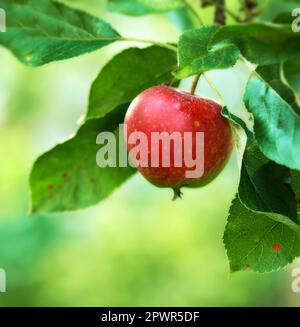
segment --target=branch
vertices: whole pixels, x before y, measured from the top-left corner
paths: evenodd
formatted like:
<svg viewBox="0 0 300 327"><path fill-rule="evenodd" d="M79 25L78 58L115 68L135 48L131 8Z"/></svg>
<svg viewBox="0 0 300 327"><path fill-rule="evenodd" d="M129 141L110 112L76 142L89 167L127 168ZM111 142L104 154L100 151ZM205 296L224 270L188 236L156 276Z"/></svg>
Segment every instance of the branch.
<svg viewBox="0 0 300 327"><path fill-rule="evenodd" d="M245 22L251 22L254 16L254 14L253 12L257 5L257 0L244 0L244 4L245 18Z"/></svg>
<svg viewBox="0 0 300 327"><path fill-rule="evenodd" d="M215 23L222 25L225 25L226 23L225 5L225 0L215 0L215 20L214 18Z"/></svg>
<svg viewBox="0 0 300 327"><path fill-rule="evenodd" d="M136 38L128 37L124 37L119 40L119 41L134 42L146 43L156 45L162 47L167 48L175 52L177 52L177 48L176 46L172 44L167 42L167 43L160 42L152 40L147 40Z"/></svg>

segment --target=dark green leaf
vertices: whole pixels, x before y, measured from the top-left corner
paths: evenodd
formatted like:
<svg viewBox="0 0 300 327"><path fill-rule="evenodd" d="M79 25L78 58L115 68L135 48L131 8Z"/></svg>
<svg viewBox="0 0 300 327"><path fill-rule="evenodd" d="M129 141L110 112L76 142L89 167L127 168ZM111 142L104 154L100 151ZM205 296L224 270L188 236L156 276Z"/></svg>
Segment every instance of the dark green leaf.
<svg viewBox="0 0 300 327"><path fill-rule="evenodd" d="M291 183L296 196L296 198L299 204L300 204L300 171L292 171L291 174Z"/></svg>
<svg viewBox="0 0 300 327"><path fill-rule="evenodd" d="M297 203L297 210L298 220L298 224L300 224L300 171L291 171L291 185L295 194L296 199Z"/></svg>
<svg viewBox="0 0 300 327"><path fill-rule="evenodd" d="M115 56L102 70L93 84L90 95L89 108L87 118L98 118L103 116L108 112L114 109L117 106L129 102L141 92L149 87L160 84L172 78L171 70L176 66L177 59L174 51L156 46L152 46L144 49L132 48L126 50Z"/></svg>
<svg viewBox="0 0 300 327"><path fill-rule="evenodd" d="M266 214L249 210L241 203L239 199L235 199L230 210L230 213L224 236L224 243L230 263L231 270L234 271L249 269L259 272L268 272L277 270L292 262L298 256L300 256L300 233L290 228L282 222L279 214L277 221L272 219ZM297 230L299 226L295 224Z"/></svg>
<svg viewBox="0 0 300 327"><path fill-rule="evenodd" d="M247 85L244 100L246 106L249 112L253 115L255 123L254 127L255 137L260 149L266 157L280 164L293 169L300 169L300 118L289 104L281 98L279 94L257 75L253 74Z"/></svg>
<svg viewBox="0 0 300 327"><path fill-rule="evenodd" d="M137 16L149 14L154 13L160 13L178 9L184 7L184 2L181 0L150 0L152 1L146 0L108 0L108 6L109 10L122 13L128 15Z"/></svg>
<svg viewBox="0 0 300 327"><path fill-rule="evenodd" d="M239 189L239 197L244 205L253 211L259 211L268 215L273 219L277 220L279 214L286 217L285 221L286 225L295 227L291 219L295 221L297 216L296 211L296 200L290 184L290 170L271 161L262 154L254 138L254 136L243 121L229 112L223 110L223 115L226 115L238 125L245 130L248 137L248 141L244 153L243 158L241 175Z"/></svg>
<svg viewBox="0 0 300 327"><path fill-rule="evenodd" d="M294 20L296 18L291 15L291 12L285 12L281 13L273 19L274 23L283 24L292 24L292 23Z"/></svg>
<svg viewBox="0 0 300 327"><path fill-rule="evenodd" d="M298 96L299 98L300 88L300 58L299 56L297 57L285 62L284 65L284 74L289 84L293 89L297 94L298 92Z"/></svg>
<svg viewBox="0 0 300 327"><path fill-rule="evenodd" d="M111 112L103 118L91 120L85 123L79 130L76 136L62 144L60 144L39 158L34 165L31 176L30 181L32 193L32 212L57 212L80 209L93 205L105 198L117 187L129 178L135 171L131 168L123 168L115 167L101 168L96 165L96 156L98 151L101 146L96 144L96 138L99 133L104 131L113 132L118 140L118 124L123 122L124 117L128 104Z"/></svg>
<svg viewBox="0 0 300 327"><path fill-rule="evenodd" d="M297 216L295 198L290 185L288 182L289 178L289 170L272 162L263 155L258 148L258 146L254 142L247 145L244 156L239 189L239 197L243 204L252 210L268 213L278 213L296 220Z"/></svg>
<svg viewBox="0 0 300 327"><path fill-rule="evenodd" d="M199 29L185 32L180 38L179 43L179 68L175 75L179 78L183 78L210 70L231 67L237 62L240 54L247 58L251 62L261 65L269 65L283 62L300 53L299 40L300 42L300 33L294 33L290 26L259 24L246 24L244 25L212 26L205 26Z"/></svg>
<svg viewBox="0 0 300 327"><path fill-rule="evenodd" d="M268 0L268 5L261 15L259 16L259 20L272 22L273 21L278 21L278 18L283 14L287 14L289 13L290 18L292 10L299 7L299 3L295 0Z"/></svg>
<svg viewBox="0 0 300 327"><path fill-rule="evenodd" d="M215 44L225 40L229 40L239 48L242 55L252 62L261 65L268 65L280 63L300 53L300 49L299 45L300 39L300 33L294 33L290 26L261 24L249 24L245 25L238 25L226 26L219 30L214 39Z"/></svg>
<svg viewBox="0 0 300 327"><path fill-rule="evenodd" d="M299 107L295 92L291 88L285 81L285 76L283 70L283 65L277 64L278 65L263 66L259 66L256 71L288 104L290 104L297 113L300 114L300 107Z"/></svg>
<svg viewBox="0 0 300 327"><path fill-rule="evenodd" d="M60 3L47 0L0 0L0 7L6 11L7 19L7 33L0 33L0 43L11 50L21 62L31 66L39 66L50 62L69 58L93 51L120 39L120 35L108 24L100 19L78 10L70 8Z"/></svg>

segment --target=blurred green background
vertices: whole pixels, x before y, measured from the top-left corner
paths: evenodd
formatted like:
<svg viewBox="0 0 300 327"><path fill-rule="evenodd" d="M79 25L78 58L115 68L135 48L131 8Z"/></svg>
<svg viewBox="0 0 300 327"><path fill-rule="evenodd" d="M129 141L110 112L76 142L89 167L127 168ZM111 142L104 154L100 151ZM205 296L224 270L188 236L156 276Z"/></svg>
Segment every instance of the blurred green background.
<svg viewBox="0 0 300 327"><path fill-rule="evenodd" d="M293 294L290 289L292 279L290 269L270 274L259 274L248 272L230 274L227 259L222 240L228 209L237 189L238 173L234 156L220 176L212 183L203 189L185 190L183 201L171 202L172 191L155 188L139 175L135 176L101 204L88 210L60 215L28 217L29 201L28 177L34 160L41 154L76 131L80 119L86 110L90 85L104 64L127 43L120 45L115 44L94 53L70 60L34 69L22 66L6 49L0 48L0 260L0 267L7 271L7 293L0 293L0 306L228 306L259 306L300 305L300 294ZM106 13L104 1L96 0L64 1L103 17L125 35L168 41L177 41L179 32L166 17L159 15L136 18ZM239 97L242 84L237 73L239 66L236 71L212 73L213 77L228 101ZM199 90L209 95L209 89L200 83ZM207 12L205 19L212 13Z"/></svg>

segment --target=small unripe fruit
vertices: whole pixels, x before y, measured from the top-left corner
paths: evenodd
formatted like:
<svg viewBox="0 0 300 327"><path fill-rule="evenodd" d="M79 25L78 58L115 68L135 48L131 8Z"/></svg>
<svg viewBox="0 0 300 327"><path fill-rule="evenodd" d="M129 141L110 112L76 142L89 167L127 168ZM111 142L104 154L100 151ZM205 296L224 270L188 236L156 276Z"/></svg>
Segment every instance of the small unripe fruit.
<svg viewBox="0 0 300 327"><path fill-rule="evenodd" d="M147 136L148 142L143 150L148 154L147 166L139 164L137 168L144 177L152 183L161 187L170 187L178 191L183 186L195 187L203 185L209 182L221 171L228 159L231 153L233 145L233 138L231 128L228 120L221 115L221 105L210 99L199 97L167 86L161 85L146 90L137 96L131 104L128 110L125 118L125 122L127 129L127 148L129 152L139 143L133 144L128 141L131 134L135 132L142 132ZM174 165L174 158L177 150L172 144L168 150L159 143L159 152L151 151L151 139L153 136L153 132L166 132L170 134L174 132L179 132L182 138L184 149L184 132L190 132L193 141L189 146L188 151L192 153L193 158L200 160L202 158L197 158L196 137L196 132L204 132L204 145L203 149L204 159L204 165L202 175L197 178L187 178L187 172L191 171L191 167L186 165L183 157L182 160L182 166L178 167ZM171 160L169 167L164 167L162 161L164 151L169 151ZM159 165L155 167L151 164L153 159L158 161ZM135 163L137 157L130 159ZM183 156L185 151L181 151Z"/></svg>

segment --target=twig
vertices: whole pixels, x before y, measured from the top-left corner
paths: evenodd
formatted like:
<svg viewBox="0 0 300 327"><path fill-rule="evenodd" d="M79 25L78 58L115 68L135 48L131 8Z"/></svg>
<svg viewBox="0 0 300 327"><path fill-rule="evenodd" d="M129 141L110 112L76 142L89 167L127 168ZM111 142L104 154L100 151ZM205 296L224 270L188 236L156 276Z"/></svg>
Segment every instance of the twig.
<svg viewBox="0 0 300 327"><path fill-rule="evenodd" d="M225 25L226 23L225 6L225 0L215 0L215 17L214 19L215 23L222 25Z"/></svg>
<svg viewBox="0 0 300 327"><path fill-rule="evenodd" d="M244 0L244 4L245 18L245 22L251 22L254 16L253 13L253 11L257 5L257 1L255 0Z"/></svg>
<svg viewBox="0 0 300 327"><path fill-rule="evenodd" d="M179 80L175 77L172 78L165 83L165 85L170 86L171 86L176 82Z"/></svg>
<svg viewBox="0 0 300 327"><path fill-rule="evenodd" d="M200 74L196 76L192 84L191 91L190 90L191 95L194 95L199 81L201 76L201 74Z"/></svg>
<svg viewBox="0 0 300 327"><path fill-rule="evenodd" d="M245 4L248 9L252 11L257 5L257 1L255 0L245 0Z"/></svg>
<svg viewBox="0 0 300 327"><path fill-rule="evenodd" d="M177 52L177 47L174 45L170 43L166 43L150 40L139 39L139 38L124 37L119 40L120 41L135 42L146 43L155 45L160 46L166 48L167 48L176 52Z"/></svg>

